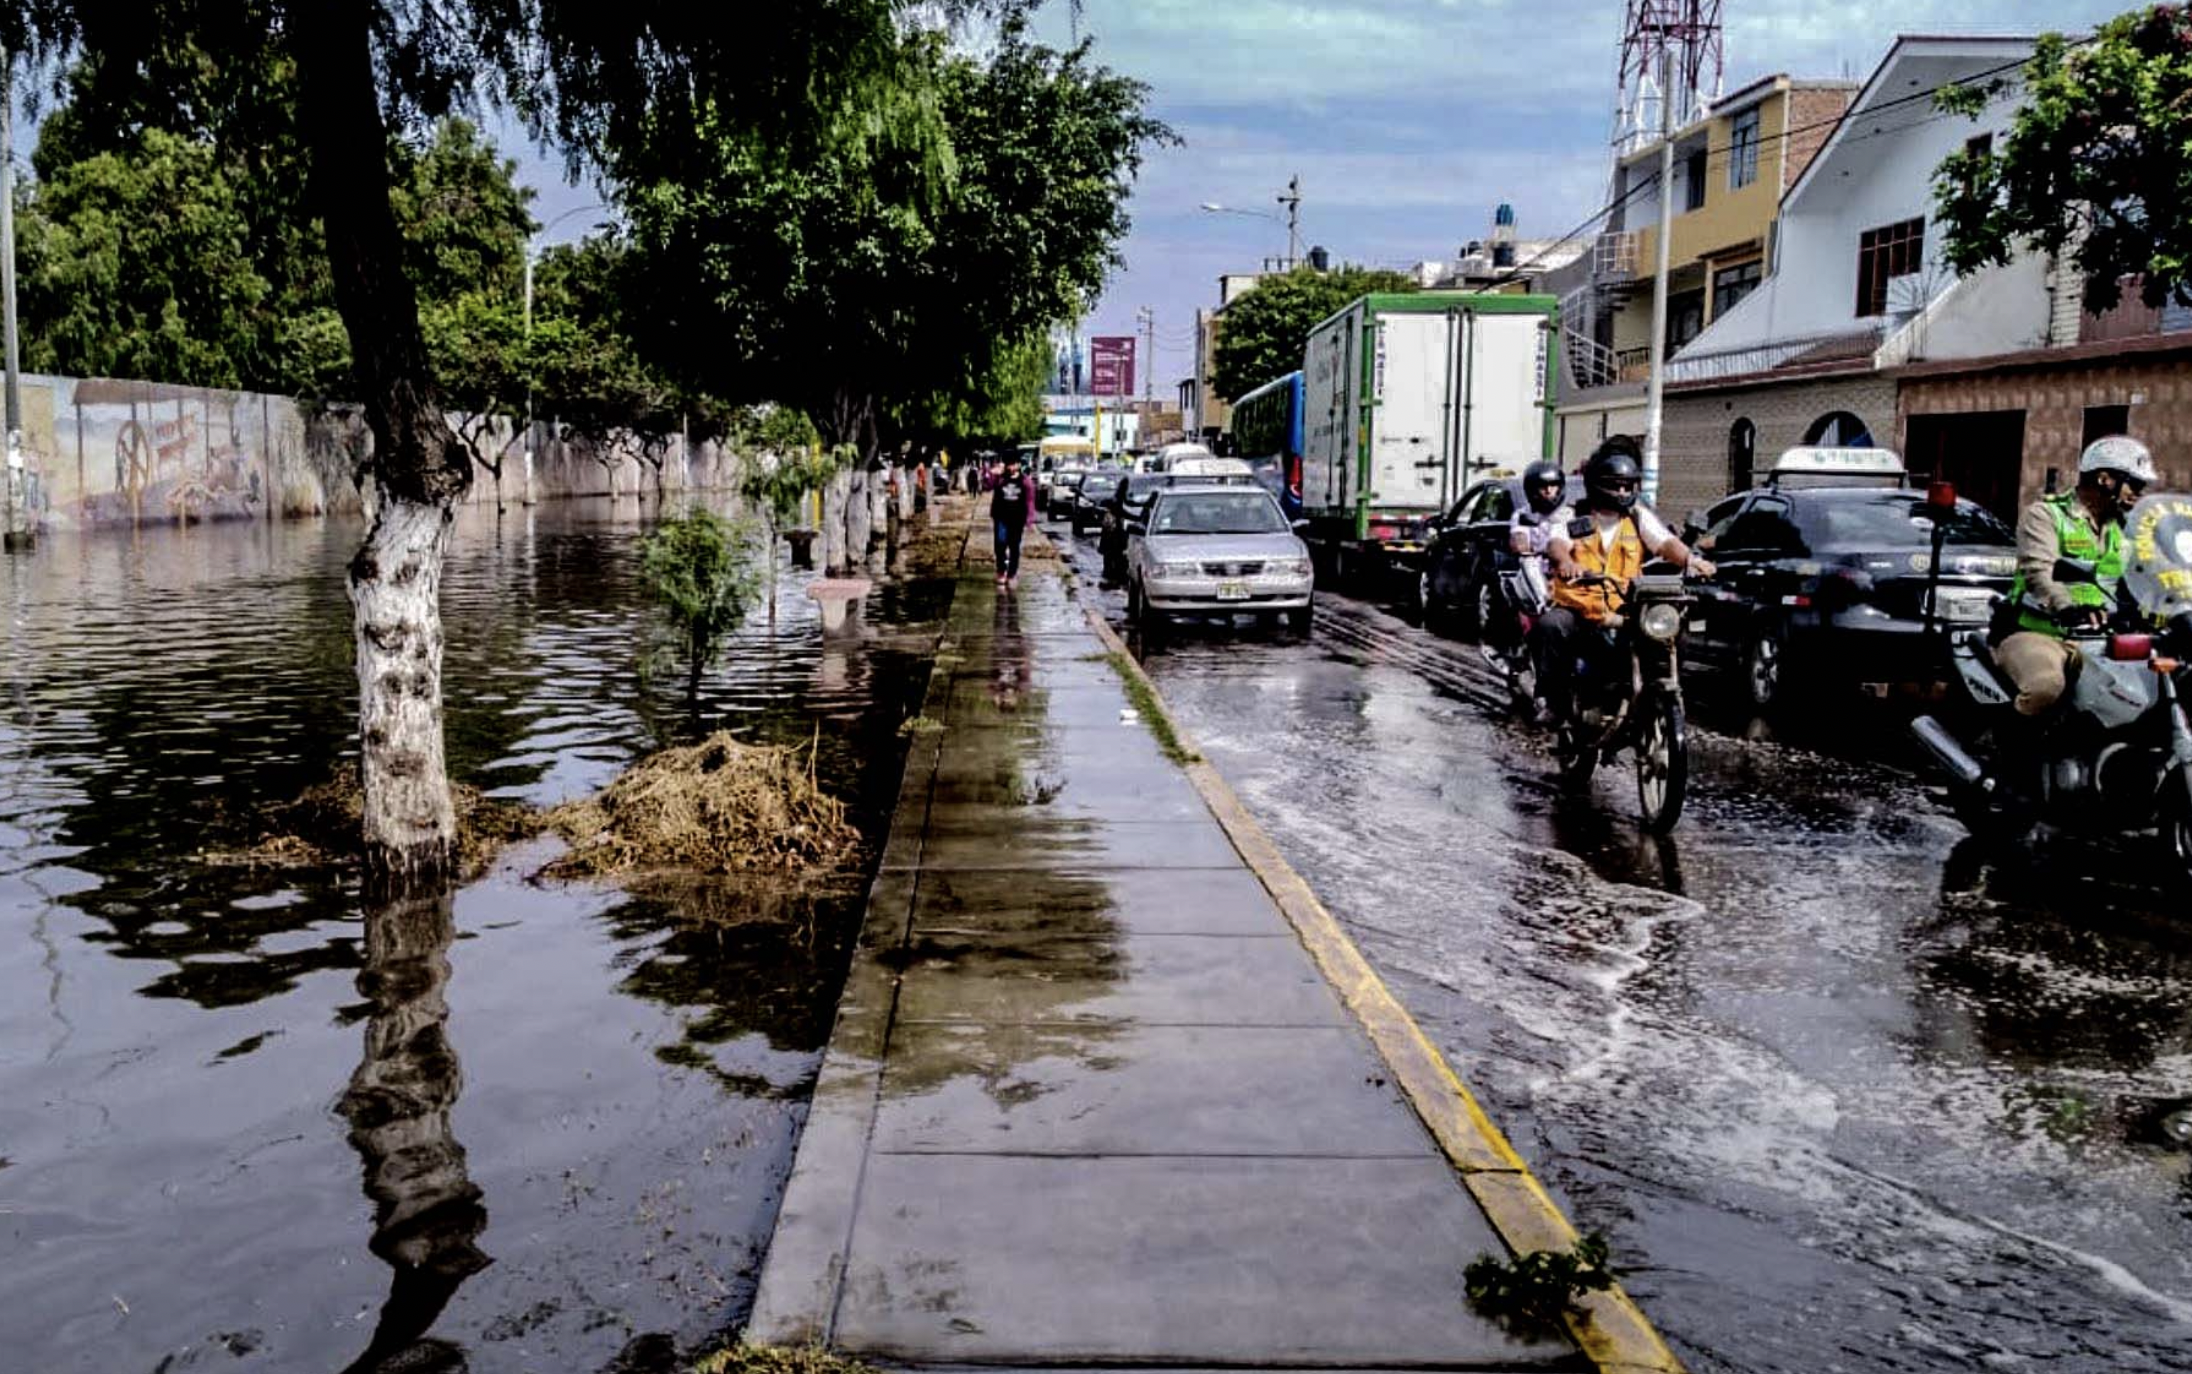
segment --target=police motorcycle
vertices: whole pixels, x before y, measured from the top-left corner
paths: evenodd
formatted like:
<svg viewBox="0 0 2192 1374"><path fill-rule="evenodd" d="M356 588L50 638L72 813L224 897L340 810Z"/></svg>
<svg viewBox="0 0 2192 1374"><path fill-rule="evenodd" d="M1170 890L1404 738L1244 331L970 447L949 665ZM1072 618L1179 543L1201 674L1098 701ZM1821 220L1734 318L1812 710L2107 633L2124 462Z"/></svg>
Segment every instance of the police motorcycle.
<svg viewBox="0 0 2192 1374"><path fill-rule="evenodd" d="M2042 821L2067 832L2108 835L2158 830L2182 878L2192 884L2192 725L2184 700L2192 685L2192 497L2156 493L2141 500L2126 519L2124 575L2108 627L2069 635L2081 658L2055 728L2033 749L2010 751L2000 745L2013 726L2015 686L1995 664L1987 633L1961 630L1948 637L1953 680L1976 708L1977 727L1961 740L1931 715L1915 719L1910 728L1948 780L1951 806L1975 837L2014 843ZM2053 570L2059 583L2097 582L2093 564L2064 559Z"/></svg>
<svg viewBox="0 0 2192 1374"><path fill-rule="evenodd" d="M1559 722L1556 749L1562 781L1576 786L1588 781L1599 764L1613 764L1624 750L1634 754L1641 820L1649 832L1666 835L1678 824L1686 797L1688 766L1686 716L1680 681L1678 648L1694 598L1681 571L1655 560L1627 587L1624 608L1609 632L1611 648L1579 657L1574 680L1573 718ZM1576 587L1610 586L1612 580L1593 572L1573 580ZM1588 520L1578 522L1578 536L1589 533Z"/></svg>

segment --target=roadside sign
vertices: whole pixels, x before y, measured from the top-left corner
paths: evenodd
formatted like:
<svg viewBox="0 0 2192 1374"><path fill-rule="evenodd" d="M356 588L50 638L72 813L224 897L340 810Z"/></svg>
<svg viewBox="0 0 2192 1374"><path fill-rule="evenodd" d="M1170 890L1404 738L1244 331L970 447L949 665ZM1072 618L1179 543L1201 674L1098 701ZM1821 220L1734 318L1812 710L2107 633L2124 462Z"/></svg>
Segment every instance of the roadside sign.
<svg viewBox="0 0 2192 1374"><path fill-rule="evenodd" d="M1133 336L1095 336L1090 341L1090 394L1101 397L1131 397L1134 391L1137 338Z"/></svg>

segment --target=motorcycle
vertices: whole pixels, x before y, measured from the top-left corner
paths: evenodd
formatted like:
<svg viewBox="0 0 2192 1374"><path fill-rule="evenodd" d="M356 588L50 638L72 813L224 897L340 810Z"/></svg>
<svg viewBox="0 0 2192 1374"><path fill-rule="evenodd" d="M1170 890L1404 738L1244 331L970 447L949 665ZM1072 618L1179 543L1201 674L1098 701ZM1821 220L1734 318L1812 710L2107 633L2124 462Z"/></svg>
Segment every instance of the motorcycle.
<svg viewBox="0 0 2192 1374"><path fill-rule="evenodd" d="M2067 635L2080 658L2056 726L2028 747L2015 747L2015 734L2036 735L2034 724L2013 719L2016 686L1996 664L1987 633L1967 629L1947 637L1952 676L1974 708L1977 726L1960 739L1932 715L1913 720L1911 730L1947 779L1952 810L1976 838L2014 844L2042 822L2064 831L2108 836L2158 830L2182 878L2192 884L2192 726L2183 699L2192 682L2192 594L2169 590L2192 584L2192 578L2157 581L2166 568L2151 568L2141 580L2153 594L2142 596L2128 572L2108 625ZM2149 497L2131 515L2133 526L2154 501L2174 501L2177 528L2161 539L2192 562L2192 499ZM2064 559L2053 569L2057 582L2098 584L2093 564Z"/></svg>
<svg viewBox="0 0 2192 1374"><path fill-rule="evenodd" d="M1523 559L1520 566L1500 568L1496 571L1499 605L1507 617L1500 627L1485 626L1480 632L1479 653L1501 675L1515 710L1526 717L1534 713L1538 699L1534 661L1527 645L1531 628L1551 603L1540 559Z"/></svg>
<svg viewBox="0 0 2192 1374"><path fill-rule="evenodd" d="M1612 764L1623 750L1634 752L1640 810L1647 831L1665 835L1678 824L1686 798L1688 764L1685 708L1680 684L1678 647L1693 598L1681 573L1646 570L1628 588L1623 610L1611 628L1610 648L1596 655L1578 656L1571 718L1559 722L1556 749L1562 780L1574 786L1586 783L1600 763ZM1605 586L1611 581L1600 574L1585 574L1574 585Z"/></svg>

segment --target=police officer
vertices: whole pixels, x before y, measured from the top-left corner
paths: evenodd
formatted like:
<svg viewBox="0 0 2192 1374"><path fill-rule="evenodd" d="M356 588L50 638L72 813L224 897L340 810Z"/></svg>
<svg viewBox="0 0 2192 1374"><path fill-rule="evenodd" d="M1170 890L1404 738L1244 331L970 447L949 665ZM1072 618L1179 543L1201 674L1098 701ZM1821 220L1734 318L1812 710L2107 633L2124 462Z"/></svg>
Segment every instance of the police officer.
<svg viewBox="0 0 2192 1374"><path fill-rule="evenodd" d="M2072 491L2042 498L2028 506L2018 525L2018 573L2009 598L2018 613L2017 628L1995 648L1996 661L2019 689L2014 707L2021 716L2034 717L2045 713L2062 697L2080 654L2065 638L2071 630L2103 628L2124 571L2123 520L2156 476L2151 454L2144 444L2125 435L2094 440L2081 454L2077 486ZM2095 565L2097 583L2061 583L2054 578L2054 564L2063 557Z"/></svg>

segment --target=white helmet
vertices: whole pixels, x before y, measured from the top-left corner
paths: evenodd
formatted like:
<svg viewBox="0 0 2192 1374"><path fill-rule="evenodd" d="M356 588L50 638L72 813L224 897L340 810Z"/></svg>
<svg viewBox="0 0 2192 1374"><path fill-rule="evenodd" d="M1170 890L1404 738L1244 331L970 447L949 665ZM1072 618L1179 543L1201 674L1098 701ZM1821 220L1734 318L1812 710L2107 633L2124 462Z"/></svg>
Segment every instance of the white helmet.
<svg viewBox="0 0 2192 1374"><path fill-rule="evenodd" d="M2150 452L2144 444L2129 436L2115 435L2097 439L2087 446L2080 457L2078 470L2081 478L2100 471L2118 472L2144 485L2153 485L2158 479Z"/></svg>

